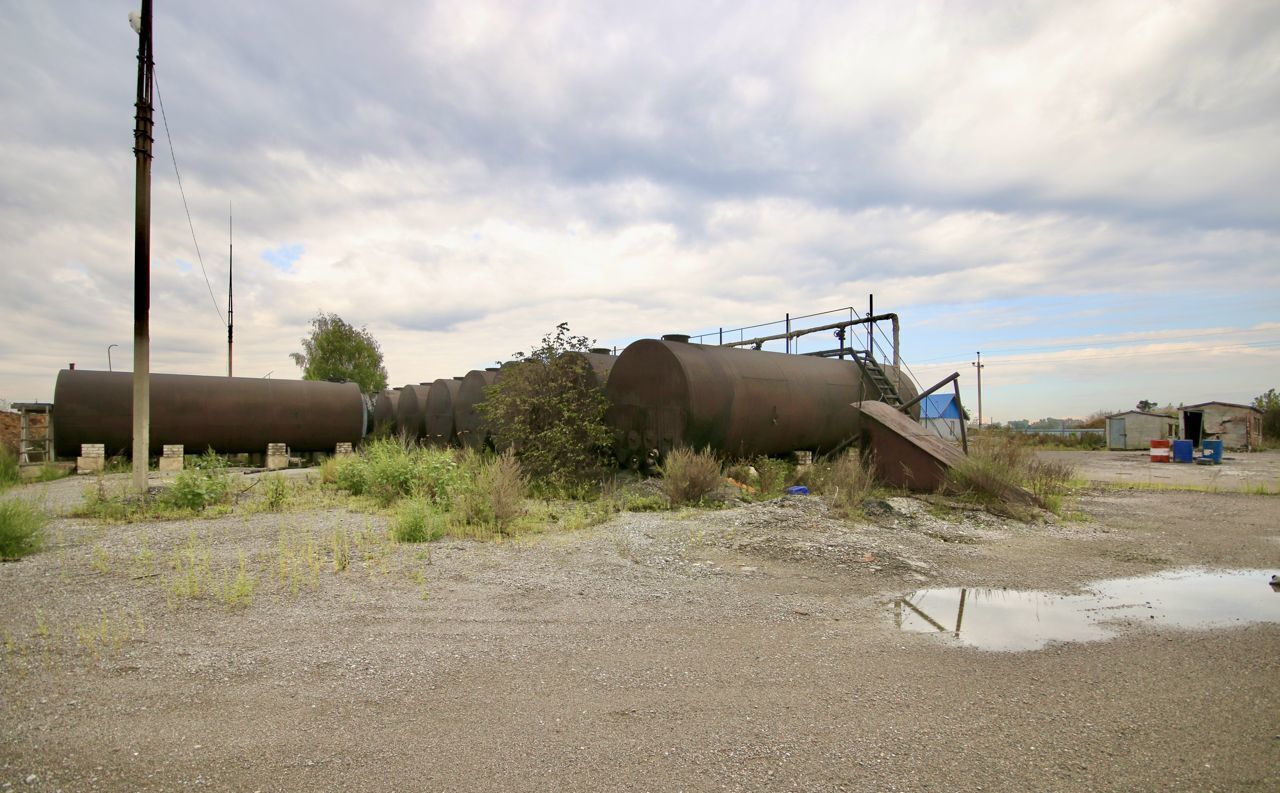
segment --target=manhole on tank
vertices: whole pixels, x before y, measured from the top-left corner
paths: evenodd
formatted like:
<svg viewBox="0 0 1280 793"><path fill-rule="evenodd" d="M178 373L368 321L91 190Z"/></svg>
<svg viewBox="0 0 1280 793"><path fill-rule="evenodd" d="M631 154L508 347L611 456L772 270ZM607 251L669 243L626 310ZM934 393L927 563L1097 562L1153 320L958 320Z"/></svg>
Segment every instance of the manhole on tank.
<svg viewBox="0 0 1280 793"><path fill-rule="evenodd" d="M1255 570L1208 571L1201 569L1184 569L1144 577L1104 580L1088 585L1084 594L1066 595L1049 592L982 588L922 589L892 602L893 621L901 630L937 634L954 643L994 651L1023 651L1039 649L1051 642L1079 642L1105 640L1115 636L1122 622L1189 629L1220 628L1259 622L1280 622L1280 593L1270 583L1273 571Z"/></svg>

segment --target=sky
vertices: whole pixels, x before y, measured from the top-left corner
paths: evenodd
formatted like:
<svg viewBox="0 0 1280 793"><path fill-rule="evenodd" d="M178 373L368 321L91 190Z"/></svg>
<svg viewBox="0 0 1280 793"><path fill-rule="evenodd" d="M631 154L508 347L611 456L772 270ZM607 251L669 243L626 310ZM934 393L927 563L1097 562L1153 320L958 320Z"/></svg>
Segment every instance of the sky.
<svg viewBox="0 0 1280 793"><path fill-rule="evenodd" d="M234 219L236 375L299 378L290 356L320 310L367 329L381 344L392 386L457 376L531 348L560 322L608 347L665 333L705 333L810 314L814 323L874 308L902 317L902 358L925 387L959 370L966 405L976 406L976 355L982 351L983 414L987 422L1125 410L1143 398L1163 403L1249 402L1280 379L1280 2L1112 0L1105 2L485 2L356 3L337 0L155 0L158 99L153 171L151 371L225 375L229 213ZM10 0L0 18L0 399L50 400L59 368L131 368L134 204L133 126L137 40L126 19L135 3L108 0ZM827 334L805 337L800 352L833 346Z"/></svg>

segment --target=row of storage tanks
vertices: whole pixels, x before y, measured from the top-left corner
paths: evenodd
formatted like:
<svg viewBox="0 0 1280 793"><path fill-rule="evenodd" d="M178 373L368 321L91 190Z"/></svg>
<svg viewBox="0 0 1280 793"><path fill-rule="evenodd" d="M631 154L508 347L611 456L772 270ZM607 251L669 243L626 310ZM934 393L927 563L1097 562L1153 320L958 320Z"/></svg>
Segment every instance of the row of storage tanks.
<svg viewBox="0 0 1280 793"><path fill-rule="evenodd" d="M876 384L852 361L687 343L687 336L637 340L616 357L603 348L581 353L588 376L602 387L609 403L606 420L615 435L615 454L622 465L652 462L676 446L707 447L731 455L781 454L801 450L821 452L841 445L860 429L854 403L882 398ZM332 451L339 442L358 443L372 428L391 425L393 431L428 444L482 447L491 442L479 407L488 388L502 377L503 368L497 367L394 389L380 394L370 407L355 384L158 374L151 376L151 447L156 455L164 444L182 444L191 452L211 448L220 453L262 452L268 443L286 443L294 452ZM53 411L55 445L58 456L75 457L82 443L105 443L108 454L127 454L131 444L132 374L65 369L58 374ZM892 365L883 367L905 402L915 396L915 389Z"/></svg>

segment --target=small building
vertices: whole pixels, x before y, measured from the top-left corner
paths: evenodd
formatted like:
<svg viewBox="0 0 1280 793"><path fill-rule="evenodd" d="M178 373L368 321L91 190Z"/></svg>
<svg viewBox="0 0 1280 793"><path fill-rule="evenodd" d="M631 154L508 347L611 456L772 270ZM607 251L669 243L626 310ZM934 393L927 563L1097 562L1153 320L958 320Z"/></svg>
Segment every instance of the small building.
<svg viewBox="0 0 1280 793"><path fill-rule="evenodd" d="M1199 447L1204 439L1221 439L1225 448L1244 450L1258 449L1262 440L1262 411L1249 405L1221 402L1205 402L1180 408L1179 412L1183 438L1192 440L1195 447Z"/></svg>
<svg viewBox="0 0 1280 793"><path fill-rule="evenodd" d="M1165 414L1131 410L1106 417L1107 447L1112 450L1142 450L1149 449L1151 440L1164 440L1178 437L1179 420L1175 417Z"/></svg>
<svg viewBox="0 0 1280 793"><path fill-rule="evenodd" d="M924 398L920 404L920 424L944 440L962 442L962 415L954 394L933 394Z"/></svg>

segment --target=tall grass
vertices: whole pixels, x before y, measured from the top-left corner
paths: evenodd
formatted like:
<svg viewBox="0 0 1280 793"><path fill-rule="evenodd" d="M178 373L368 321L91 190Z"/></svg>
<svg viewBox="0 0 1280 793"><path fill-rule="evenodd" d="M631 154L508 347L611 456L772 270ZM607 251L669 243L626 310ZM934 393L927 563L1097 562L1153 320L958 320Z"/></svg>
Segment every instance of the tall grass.
<svg viewBox="0 0 1280 793"><path fill-rule="evenodd" d="M461 490L455 504L457 520L466 525L491 529L500 533L508 533L516 519L524 513L523 500L529 484L518 461L510 449L492 460L484 460L477 455L468 457L469 481Z"/></svg>
<svg viewBox="0 0 1280 793"><path fill-rule="evenodd" d="M825 495L836 512L847 516L859 511L863 503L878 485L871 462L855 449L849 449L833 461L820 478L819 490Z"/></svg>
<svg viewBox="0 0 1280 793"><path fill-rule="evenodd" d="M662 476L661 485L662 491L672 506L697 504L702 502L720 487L722 472L720 461L707 449L700 451L680 447L668 452L659 469Z"/></svg>
<svg viewBox="0 0 1280 793"><path fill-rule="evenodd" d="M17 484L20 480L20 474L17 455L13 450L4 444L0 444L0 491Z"/></svg>
<svg viewBox="0 0 1280 793"><path fill-rule="evenodd" d="M0 502L0 559L16 559L39 551L44 544L44 529L47 522L47 515L40 509L20 500L8 499Z"/></svg>
<svg viewBox="0 0 1280 793"><path fill-rule="evenodd" d="M1021 508L1034 504L1043 508L1057 511L1074 475L1074 467L1064 463L1039 461L1023 439L1011 434L985 433L970 440L970 454L949 470L943 489L952 494L1007 506L1017 513Z"/></svg>

